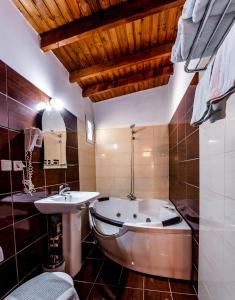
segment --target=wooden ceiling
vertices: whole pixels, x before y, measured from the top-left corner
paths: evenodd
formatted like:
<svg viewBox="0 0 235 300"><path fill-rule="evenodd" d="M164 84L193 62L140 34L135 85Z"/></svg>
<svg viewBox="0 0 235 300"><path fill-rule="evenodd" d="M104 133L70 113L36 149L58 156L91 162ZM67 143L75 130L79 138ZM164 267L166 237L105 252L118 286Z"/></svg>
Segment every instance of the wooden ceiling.
<svg viewBox="0 0 235 300"><path fill-rule="evenodd" d="M41 47L42 51L52 51L70 73L70 82L77 82L83 90L83 95L88 97L95 102L167 84L173 72L173 68L170 59L171 48L176 36L177 24L185 0L54 0L12 0L27 20L40 35Z"/></svg>

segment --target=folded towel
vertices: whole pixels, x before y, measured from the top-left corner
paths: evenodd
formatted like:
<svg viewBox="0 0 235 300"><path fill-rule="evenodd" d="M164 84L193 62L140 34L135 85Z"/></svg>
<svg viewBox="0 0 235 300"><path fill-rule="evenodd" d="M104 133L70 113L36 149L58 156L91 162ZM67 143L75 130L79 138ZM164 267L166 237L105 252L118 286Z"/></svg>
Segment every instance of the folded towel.
<svg viewBox="0 0 235 300"><path fill-rule="evenodd" d="M216 26L219 21L220 17L218 16L213 16L208 18L204 30L203 30L191 56L192 59L198 59L196 58L211 56L215 51L224 35L225 35L230 25L234 19L234 14L227 14L223 19L218 30L215 33L210 43L205 51L204 50L211 36L214 32ZM178 31L176 41L173 47L172 56L171 58L173 63L184 61L187 59L194 40L199 29L200 23L194 23L189 19L186 20L181 17L178 23Z"/></svg>
<svg viewBox="0 0 235 300"><path fill-rule="evenodd" d="M210 0L187 0L184 5L183 9L182 14L183 19L192 19L193 22L196 23L201 21L210 2ZM215 2L214 3L211 10L210 15L211 16L218 16L222 14L230 0L222 0L224 1L216 0L211 0ZM235 0L232 0L226 12L226 13L230 13L235 12Z"/></svg>

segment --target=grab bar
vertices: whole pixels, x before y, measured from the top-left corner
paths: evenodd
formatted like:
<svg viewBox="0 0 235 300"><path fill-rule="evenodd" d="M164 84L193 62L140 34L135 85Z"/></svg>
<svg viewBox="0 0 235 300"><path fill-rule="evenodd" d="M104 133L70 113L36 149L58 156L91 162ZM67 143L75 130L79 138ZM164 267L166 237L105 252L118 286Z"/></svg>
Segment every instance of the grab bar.
<svg viewBox="0 0 235 300"><path fill-rule="evenodd" d="M110 219L99 214L95 211L93 207L90 207L89 209L92 216L100 221L108 224L111 225L119 227L122 227L124 223L125 222L122 222Z"/></svg>

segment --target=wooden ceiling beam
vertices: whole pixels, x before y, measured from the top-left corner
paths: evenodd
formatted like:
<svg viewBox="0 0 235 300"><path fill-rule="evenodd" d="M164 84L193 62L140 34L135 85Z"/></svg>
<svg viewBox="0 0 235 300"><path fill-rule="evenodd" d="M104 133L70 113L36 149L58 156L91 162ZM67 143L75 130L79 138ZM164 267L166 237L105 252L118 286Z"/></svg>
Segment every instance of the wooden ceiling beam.
<svg viewBox="0 0 235 300"><path fill-rule="evenodd" d="M124 87L138 83L143 83L148 80L162 77L169 76L173 74L173 65L169 65L161 68L147 71L131 76L130 76L113 81L95 85L84 89L83 92L83 97L87 97L96 96L105 92L106 92L119 88Z"/></svg>
<svg viewBox="0 0 235 300"><path fill-rule="evenodd" d="M127 56L121 57L111 61L107 61L106 63L100 64L74 71L70 73L70 83L78 82L85 79L89 79L102 73L107 72L112 72L118 69L129 67L135 64L141 63L153 60L162 58L170 55L172 47L171 43L159 46L133 54Z"/></svg>
<svg viewBox="0 0 235 300"><path fill-rule="evenodd" d="M130 0L117 5L113 6L105 10L102 10L87 17L78 19L54 29L48 31L41 34L41 49L44 51L48 51L73 43L81 39L89 37L96 31L101 32L145 17L151 15L176 7L182 6L186 0L141 0L143 1L135 0Z"/></svg>

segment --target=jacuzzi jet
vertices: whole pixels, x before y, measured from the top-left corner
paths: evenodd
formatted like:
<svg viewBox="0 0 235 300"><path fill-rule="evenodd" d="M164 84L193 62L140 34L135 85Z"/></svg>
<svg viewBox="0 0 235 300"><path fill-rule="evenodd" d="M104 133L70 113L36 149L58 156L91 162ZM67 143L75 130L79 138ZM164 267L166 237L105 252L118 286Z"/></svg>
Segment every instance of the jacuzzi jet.
<svg viewBox="0 0 235 300"><path fill-rule="evenodd" d="M146 222L151 222L151 219L150 218L146 218Z"/></svg>

